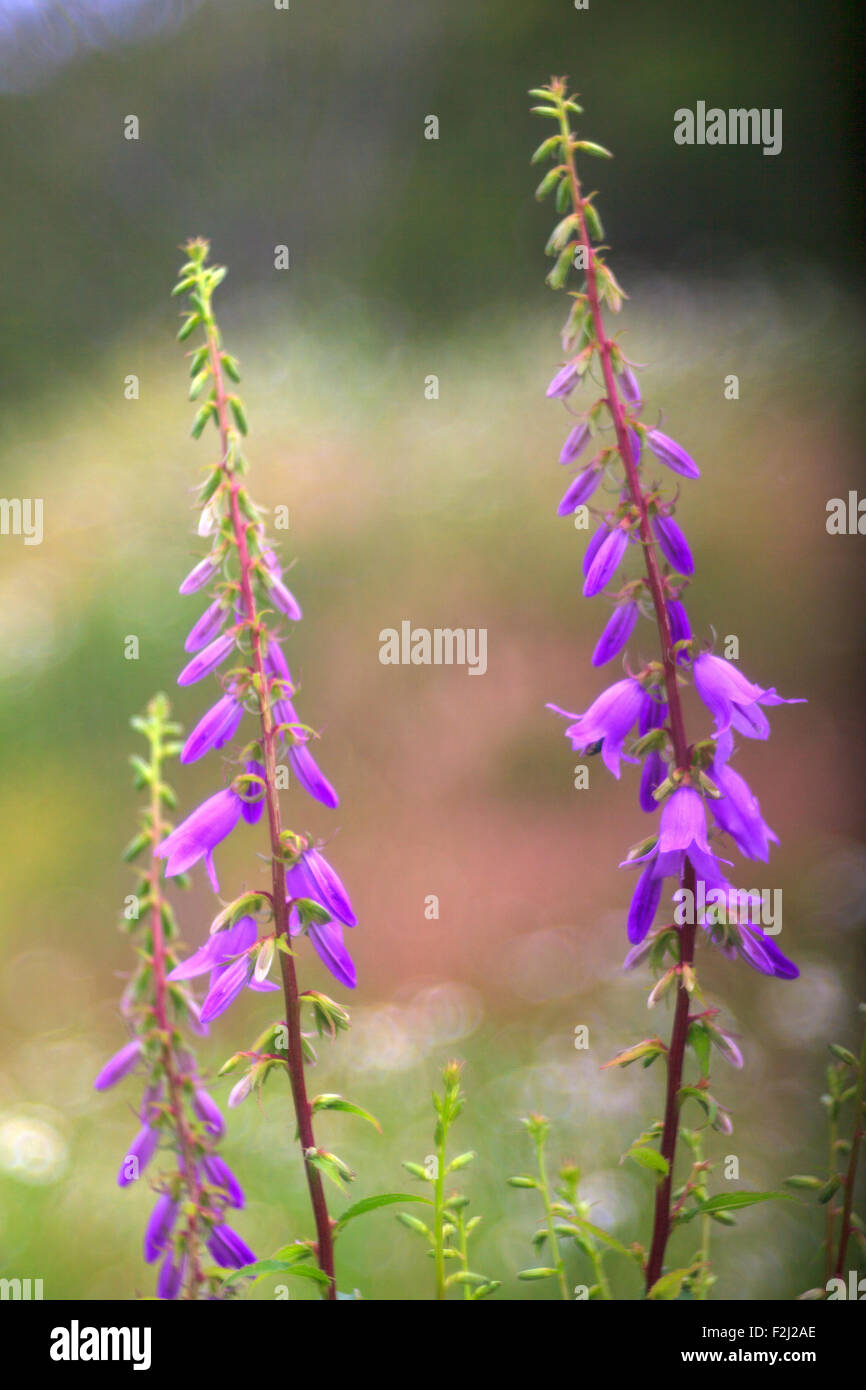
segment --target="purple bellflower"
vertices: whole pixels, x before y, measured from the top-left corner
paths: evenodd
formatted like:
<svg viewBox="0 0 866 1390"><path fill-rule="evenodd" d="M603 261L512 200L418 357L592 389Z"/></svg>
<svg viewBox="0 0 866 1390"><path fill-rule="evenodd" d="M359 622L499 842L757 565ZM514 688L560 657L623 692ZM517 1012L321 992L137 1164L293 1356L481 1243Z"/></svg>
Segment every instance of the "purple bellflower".
<svg viewBox="0 0 866 1390"><path fill-rule="evenodd" d="M722 734L732 727L749 738L763 739L769 738L769 723L760 706L771 706L806 702L800 699L784 699L772 688L766 690L751 682L729 661L706 652L696 657L692 665L695 687L701 699L715 719L717 734Z"/></svg>
<svg viewBox="0 0 866 1390"><path fill-rule="evenodd" d="M622 751L625 740L637 721L644 699L644 690L634 678L626 678L610 687L599 696L583 715L573 714L549 703L548 708L565 718L573 721L565 731L566 737L571 740L574 751L585 753L595 744L599 744L603 763L616 778L620 778L620 760L625 756ZM625 761L635 761L627 757Z"/></svg>

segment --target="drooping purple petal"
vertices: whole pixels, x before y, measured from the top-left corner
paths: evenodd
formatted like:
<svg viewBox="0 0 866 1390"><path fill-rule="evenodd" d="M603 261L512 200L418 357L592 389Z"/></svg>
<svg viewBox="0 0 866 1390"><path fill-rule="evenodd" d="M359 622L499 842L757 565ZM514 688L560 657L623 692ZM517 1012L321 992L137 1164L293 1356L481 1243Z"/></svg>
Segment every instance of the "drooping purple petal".
<svg viewBox="0 0 866 1390"><path fill-rule="evenodd" d="M180 756L180 761L185 764L191 763L210 751L221 748L232 738L243 716L243 705L230 693L223 696L205 714L187 738Z"/></svg>
<svg viewBox="0 0 866 1390"><path fill-rule="evenodd" d="M241 817L242 800L229 788L217 793L206 800L163 840L155 851L156 857L166 858L165 875L171 877L183 873L201 859L210 857L213 848L229 835Z"/></svg>
<svg viewBox="0 0 866 1390"><path fill-rule="evenodd" d="M296 745L287 750L290 766L299 783L309 795L327 807L334 809L339 805L339 798L335 789L321 771L306 745Z"/></svg>
<svg viewBox="0 0 866 1390"><path fill-rule="evenodd" d="M665 557L675 570L682 574L691 575L694 571L694 561L684 534L672 516L657 513L652 519L652 525L659 545Z"/></svg>
<svg viewBox="0 0 866 1390"><path fill-rule="evenodd" d="M156 1297L163 1300L176 1300L180 1294L185 1276L188 1257L184 1254L177 1260L173 1251L169 1251L161 1264L156 1287Z"/></svg>
<svg viewBox="0 0 866 1390"><path fill-rule="evenodd" d="M663 781L666 774L666 765L658 749L651 749L645 756L642 767L639 789L639 805L644 812L649 814L658 811L658 804L653 794Z"/></svg>
<svg viewBox="0 0 866 1390"><path fill-rule="evenodd" d="M696 478L700 477L700 470L692 458L678 443L662 432L656 429L651 429L646 432L647 442L651 450L660 461L673 471L685 477Z"/></svg>
<svg viewBox="0 0 866 1390"><path fill-rule="evenodd" d="M619 778L623 744L638 717L644 698L644 693L639 683L630 677L615 684L602 693L584 714L576 716L552 704L546 706L568 719L575 720L565 731L575 751L582 753L600 741L602 760L615 777Z"/></svg>
<svg viewBox="0 0 866 1390"><path fill-rule="evenodd" d="M255 1255L238 1234L225 1224L213 1227L206 1243L209 1251L216 1263L225 1268L240 1268L255 1262Z"/></svg>
<svg viewBox="0 0 866 1390"><path fill-rule="evenodd" d="M205 1176L209 1184L221 1188L225 1191L228 1204L237 1209L243 1208L245 1204L244 1193L236 1177L232 1171L219 1155L210 1152L203 1157L201 1165Z"/></svg>
<svg viewBox="0 0 866 1390"><path fill-rule="evenodd" d="M584 468L572 481L563 496L557 508L558 515L563 516L570 515L593 495L597 488L601 478L601 470L593 463Z"/></svg>
<svg viewBox="0 0 866 1390"><path fill-rule="evenodd" d="M177 679L177 685L186 686L196 682L212 672L223 662L235 645L234 633L223 634L197 654L182 671Z"/></svg>
<svg viewBox="0 0 866 1390"><path fill-rule="evenodd" d="M185 595L198 591L207 584L216 572L220 562L218 556L211 554L198 562L186 577L180 586L179 593Z"/></svg>
<svg viewBox="0 0 866 1390"><path fill-rule="evenodd" d="M226 967L218 967L213 973L211 987L202 1005L201 1016L203 1022L208 1023L226 1011L247 985L253 974L254 964L251 955L244 955Z"/></svg>
<svg viewBox="0 0 866 1390"><path fill-rule="evenodd" d="M765 690L750 681L731 663L710 653L702 653L694 661L693 668L695 687L701 699L716 720L716 732L721 735L732 726L748 737L763 739L769 737L769 723L759 706L798 703L806 702L801 699L784 699L778 696L774 688Z"/></svg>
<svg viewBox="0 0 866 1390"><path fill-rule="evenodd" d="M583 451L592 435L588 424L583 423L574 427L570 432L563 445L559 460L560 464L566 465L575 461Z"/></svg>
<svg viewBox="0 0 866 1390"><path fill-rule="evenodd" d="M212 934L204 945L171 971L167 978L172 981L194 978L230 961L233 957L251 949L257 939L257 924L252 916L243 916L232 928Z"/></svg>
<svg viewBox="0 0 866 1390"><path fill-rule="evenodd" d="M592 597L599 593L611 579L619 564L626 548L628 539L627 532L620 525L612 529L600 545L589 569L583 588L584 597Z"/></svg>
<svg viewBox="0 0 866 1390"><path fill-rule="evenodd" d="M734 841L741 853L746 857L767 862L769 855L769 842L779 843L778 838L762 817L759 802L741 775L727 764L732 750L732 740L728 732L720 736L711 773L712 778L723 796L712 801L712 810L717 823Z"/></svg>
<svg viewBox="0 0 866 1390"><path fill-rule="evenodd" d="M599 668L619 653L628 641L637 621L639 609L636 601L630 600L614 609L599 639L592 656L592 665Z"/></svg>
<svg viewBox="0 0 866 1390"><path fill-rule="evenodd" d="M666 605L671 631L671 638L674 645L680 641L691 640L692 632L686 609L680 599L674 598L667 598ZM677 653L676 662L680 665L687 664L689 660L688 652L684 649Z"/></svg>
<svg viewBox="0 0 866 1390"><path fill-rule="evenodd" d="M546 398L566 398L572 391L579 381L579 373L576 360L567 363L559 370L551 381L546 391Z"/></svg>
<svg viewBox="0 0 866 1390"><path fill-rule="evenodd" d="M621 371L617 373L617 379L623 397L629 404L640 405L642 401L639 383L633 370L625 364Z"/></svg>
<svg viewBox="0 0 866 1390"><path fill-rule="evenodd" d="M257 783L245 783L242 801L242 816L248 824L255 824L259 821L265 806L265 787ZM252 759L245 764L245 773L259 777L265 782L266 772L264 767L259 761Z"/></svg>
<svg viewBox="0 0 866 1390"><path fill-rule="evenodd" d="M267 591L270 599L278 609L293 621L299 621L302 617L302 610L294 597L282 580L271 574L267 581Z"/></svg>
<svg viewBox="0 0 866 1390"><path fill-rule="evenodd" d="M308 898L317 902L346 926L356 926L357 919L342 881L321 853L311 846L301 856L298 861L287 870L286 880L289 897Z"/></svg>
<svg viewBox="0 0 866 1390"><path fill-rule="evenodd" d="M663 884L661 879L655 876L653 872L654 866L651 860L641 872L632 897L627 920L627 933L629 941L635 946L643 941L652 925L660 900Z"/></svg>
<svg viewBox="0 0 866 1390"><path fill-rule="evenodd" d="M202 1088L198 1087L194 1090L193 1103L193 1108L197 1116L205 1125L210 1134L216 1138L221 1137L225 1132L225 1121L219 1108L208 1092Z"/></svg>
<svg viewBox="0 0 866 1390"><path fill-rule="evenodd" d="M147 1263L153 1263L164 1251L178 1214L179 1203L173 1199L169 1193L164 1193L157 1200L145 1230L143 1248L144 1258Z"/></svg>
<svg viewBox="0 0 866 1390"><path fill-rule="evenodd" d="M193 626L185 640L184 647L188 653L193 653L198 651L213 640L220 631L227 617L227 610L221 599L216 599L208 607Z"/></svg>
<svg viewBox="0 0 866 1390"><path fill-rule="evenodd" d="M118 1186L127 1187L141 1175L158 1147L159 1133L156 1129L144 1124L134 1138L121 1164L117 1179Z"/></svg>
<svg viewBox="0 0 866 1390"><path fill-rule="evenodd" d="M94 1088L99 1091L111 1088L132 1071L136 1066L141 1055L142 1045L140 1038L134 1038L110 1058L100 1071L94 1081Z"/></svg>
<svg viewBox="0 0 866 1390"><path fill-rule="evenodd" d="M333 976L346 987L355 989L357 981L355 965L344 943L342 927L336 922L321 924L311 924L308 930L310 939L316 952Z"/></svg>

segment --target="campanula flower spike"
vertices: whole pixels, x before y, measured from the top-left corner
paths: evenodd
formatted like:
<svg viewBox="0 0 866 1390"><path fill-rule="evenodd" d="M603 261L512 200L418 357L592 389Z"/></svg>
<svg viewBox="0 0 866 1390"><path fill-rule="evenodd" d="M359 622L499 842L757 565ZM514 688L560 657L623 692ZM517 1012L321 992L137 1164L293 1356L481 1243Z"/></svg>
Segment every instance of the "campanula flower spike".
<svg viewBox="0 0 866 1390"><path fill-rule="evenodd" d="M126 1190L147 1174L157 1195L144 1235L143 1252L147 1264L159 1264L155 1296L165 1300L220 1299L226 1269L249 1263L256 1256L226 1223L226 1209L244 1206L244 1191L215 1148L225 1131L223 1115L199 1076L188 1038L182 1035L183 1026L195 1033L206 1031L206 1020L184 982L195 973L179 963L180 938L176 918L165 891L161 860L152 853L171 829L166 817L176 798L165 778L164 763L180 751L180 726L172 722L166 697L154 697L144 716L133 719L133 727L148 740L148 757L132 757L136 788L147 793L148 803L141 816L141 828L123 855L130 864L141 860L133 914L123 925L139 939L138 965L122 997L122 1012L133 1037L102 1067L93 1084L99 1092L114 1087L135 1073L144 1079L137 1129L121 1161L117 1183ZM217 945L228 933L211 937L210 953L216 963Z"/></svg>
<svg viewBox="0 0 866 1390"><path fill-rule="evenodd" d="M608 263L594 194L582 191L577 158L611 156L604 148L572 133L573 118L583 113L561 78L533 92L535 114L552 121L557 132L543 141L532 161L553 160L535 196L552 195L561 218L548 241L547 253L556 259L547 281L555 289L565 289L574 271L582 273L561 338L566 359L556 370L545 394L568 407L568 431L559 455L560 465L577 469L556 510L582 527L594 516L594 530L583 559L583 595L591 599L607 594L614 605L591 656L595 668L622 654L628 675L588 701L581 715L548 705L570 722L565 732L574 750L587 757L598 753L609 772L620 779L623 763L641 763L638 806L658 819L656 831L630 852L625 863L639 871L626 921L629 966L644 958L661 974L650 996L650 1005L672 990L675 1015L669 1046L656 1039L620 1054L615 1065L665 1056L667 1073L664 1119L632 1148L644 1150L657 1134L661 1152L637 1157L661 1176L657 1183L651 1248L642 1263L648 1297L658 1297L668 1239L689 1203L706 1199L703 1157L700 1181L688 1179L684 1196L672 1203L674 1166L679 1136L695 1151L695 1136L680 1124L685 1053L689 1046L700 1065L701 1079L693 1089L714 1126L727 1132L731 1119L707 1091L710 1046L732 1061L732 1046L710 1018L713 1011L692 1010L700 995L694 966L697 926L722 953L779 980L795 978L798 970L763 929L760 894L738 891L728 880L731 850L766 863L775 835L763 818L759 802L731 763L735 733L757 740L770 736L766 707L795 702L751 682L734 664L698 646L682 596L696 568L692 548L675 515L680 497L701 477L697 463L682 443L640 419L644 396L636 369L607 327L605 313L619 313L624 295ZM682 687L689 676L714 725L700 742L688 738L683 714ZM659 656L632 673L626 653L643 617L651 619L657 632ZM695 1296L704 1297L712 1280L704 1258L696 1271L678 1271ZM674 923L655 929L655 917L673 882Z"/></svg>
<svg viewBox="0 0 866 1390"><path fill-rule="evenodd" d="M324 1296L335 1300L334 1235L322 1179L329 1175L342 1189L349 1170L336 1156L318 1148L313 1133L313 1112L326 1100L331 1108L355 1109L337 1097L308 1097L304 1062L316 1057L302 1024L302 1009L309 1007L320 1032L324 1021L332 1037L349 1023L345 1012L325 995L299 990L295 959L305 937L336 980L350 988L356 984L355 968L343 939L357 919L341 879L311 837L284 829L278 790L278 758L285 755L295 782L304 794L330 810L340 804L337 792L319 767L311 746L318 737L294 707L297 693L282 646L285 633L302 618L301 606L287 584L282 564L247 486L247 463L240 446L247 432L246 411L233 386L239 379L237 362L224 350L211 299L226 271L208 264L208 243L194 239L184 248L188 256L174 294L189 295L189 310L178 336L182 342L197 334L201 340L191 353L191 400L201 400L191 431L196 438L213 425L220 452L201 489L198 535L210 539L211 553L196 563L179 587L184 596L211 590L183 645L190 658L177 678L182 687L216 677L222 692L201 717L179 752L185 764L219 751L224 764L247 714L255 721L252 739L235 757L235 774L188 815L156 848L170 878L203 863L215 892L220 891L215 861L225 840L262 820L268 829L270 888L243 893L218 912L209 939L170 972L172 983L208 977L200 1017L205 1027L221 1017L247 988L260 992L282 989L286 1018L272 1023L253 1048L230 1059L223 1072L245 1065L246 1073L233 1088L228 1105L237 1105L277 1067L288 1074L317 1236L305 1253L314 1256L324 1277ZM232 1230L211 1231L207 1244L213 1258L225 1266L254 1258ZM280 986L267 978L278 962Z"/></svg>

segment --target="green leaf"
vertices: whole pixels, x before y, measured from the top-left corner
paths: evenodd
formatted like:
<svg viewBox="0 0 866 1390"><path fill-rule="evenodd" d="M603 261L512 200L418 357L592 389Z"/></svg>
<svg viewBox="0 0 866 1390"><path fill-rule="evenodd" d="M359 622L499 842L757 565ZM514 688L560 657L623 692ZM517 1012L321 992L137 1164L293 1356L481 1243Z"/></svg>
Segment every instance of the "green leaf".
<svg viewBox="0 0 866 1390"><path fill-rule="evenodd" d="M849 1066L855 1067L859 1066L858 1060L854 1054L848 1049L841 1045L832 1042L829 1046L830 1052L839 1060Z"/></svg>
<svg viewBox="0 0 866 1390"><path fill-rule="evenodd" d="M562 166L557 166L547 172L536 190L535 195L536 200L541 201L555 188L564 171Z"/></svg>
<svg viewBox="0 0 866 1390"><path fill-rule="evenodd" d="M693 1023L688 1030L687 1043L692 1046L698 1061L702 1076L708 1077L710 1068L711 1042L708 1032L702 1023Z"/></svg>
<svg viewBox="0 0 866 1390"><path fill-rule="evenodd" d="M518 1272L517 1278L526 1281L539 1280L558 1276L558 1270L548 1267L538 1267L523 1270Z"/></svg>
<svg viewBox="0 0 866 1390"><path fill-rule="evenodd" d="M725 1194L720 1194L681 1214L682 1223L684 1224L699 1215L712 1215L741 1209L762 1202L773 1200L795 1200L791 1194L777 1191L753 1192L742 1191Z"/></svg>
<svg viewBox="0 0 866 1390"><path fill-rule="evenodd" d="M636 1258L635 1253L603 1229L583 1219L578 1217L577 1220L580 1227L613 1250L632 1259Z"/></svg>
<svg viewBox="0 0 866 1390"><path fill-rule="evenodd" d="M687 1267L670 1271L662 1275L652 1286L647 1294L647 1299L658 1299L666 1301L676 1300L681 1292L684 1280L692 1271Z"/></svg>
<svg viewBox="0 0 866 1390"><path fill-rule="evenodd" d="M817 1190L824 1186L821 1178L811 1175L801 1175L797 1174L784 1179L785 1184L797 1189L810 1189Z"/></svg>
<svg viewBox="0 0 866 1390"><path fill-rule="evenodd" d="M516 1188L527 1189L535 1189L539 1186L537 1180L529 1176L521 1176L510 1177L507 1181L508 1185Z"/></svg>
<svg viewBox="0 0 866 1390"><path fill-rule="evenodd" d="M594 142L588 141L578 141L574 143L574 148L579 149L587 153L595 156L609 159L613 159L613 154L604 147Z"/></svg>
<svg viewBox="0 0 866 1390"><path fill-rule="evenodd" d="M353 1114L366 1120L380 1133L382 1132L380 1124L371 1113L337 1095L323 1094L313 1098L310 1105L313 1111L323 1110L340 1111Z"/></svg>
<svg viewBox="0 0 866 1390"><path fill-rule="evenodd" d="M390 1205L398 1203L421 1203L432 1206L431 1199L417 1194L395 1193L384 1193L362 1199L350 1206L337 1218L336 1229L341 1230L350 1221L371 1211Z"/></svg>
<svg viewBox="0 0 866 1390"><path fill-rule="evenodd" d="M536 164L558 151L561 141L561 137L557 135L548 138L541 143L532 156L531 163Z"/></svg>
<svg viewBox="0 0 866 1390"><path fill-rule="evenodd" d="M647 1170L657 1173L662 1176L667 1176L669 1169L668 1160L656 1150L652 1148L642 1146L638 1146L629 1150L626 1155Z"/></svg>

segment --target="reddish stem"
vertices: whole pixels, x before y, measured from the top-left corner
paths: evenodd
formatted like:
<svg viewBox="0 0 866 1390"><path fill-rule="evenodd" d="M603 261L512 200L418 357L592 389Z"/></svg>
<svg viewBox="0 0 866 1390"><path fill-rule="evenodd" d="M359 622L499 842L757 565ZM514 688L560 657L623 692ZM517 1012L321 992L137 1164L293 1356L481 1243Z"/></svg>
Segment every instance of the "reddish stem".
<svg viewBox="0 0 866 1390"><path fill-rule="evenodd" d="M219 348L213 326L208 323L206 335L209 358L214 381L215 403L222 453L222 467L229 486L230 514L239 560L242 603L250 634L260 716L265 770L265 798L270 834L272 873L272 907L276 934L290 944L289 917L279 800L276 785L275 729L268 696L269 686L252 583L252 563L247 542L247 525L242 516L238 498L241 478L229 466L229 402L226 394ZM336 1300L333 1233L320 1171L306 1159L308 1152L316 1150L311 1109L306 1087L299 992L293 955L279 951L288 1032L287 1063L304 1164L317 1233L316 1255L320 1267L329 1279L327 1299Z"/></svg>
<svg viewBox="0 0 866 1390"><path fill-rule="evenodd" d="M606 401L612 420L631 501L638 514L649 589L652 597L658 629L668 707L669 725L676 769L687 771L690 764L690 750L685 730L671 629L647 501L642 489L629 438L625 408L619 394L611 357L613 343L607 334L602 313L592 244L588 233L583 201L566 114L560 107L563 151L579 233L578 239L586 259L586 291L606 392ZM679 1100L689 1022L690 995L686 988L683 967L693 964L696 929L694 923L679 927L680 969L670 1045L667 1054L667 1076L664 1124L660 1150L668 1165L667 1175L657 1184L653 1233L646 1271L646 1289L650 1289L661 1275L665 1251L671 1228L671 1193L678 1132ZM686 860L682 887L695 890L695 876L693 866ZM560 101L565 91L559 90Z"/></svg>

